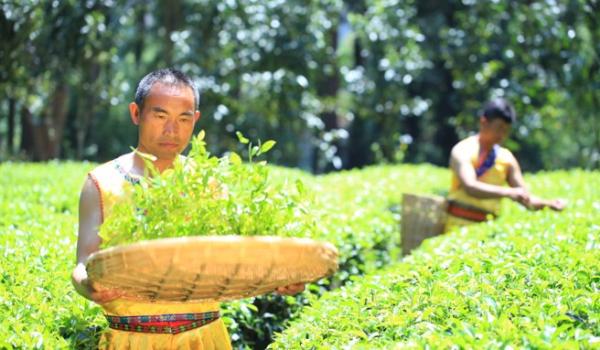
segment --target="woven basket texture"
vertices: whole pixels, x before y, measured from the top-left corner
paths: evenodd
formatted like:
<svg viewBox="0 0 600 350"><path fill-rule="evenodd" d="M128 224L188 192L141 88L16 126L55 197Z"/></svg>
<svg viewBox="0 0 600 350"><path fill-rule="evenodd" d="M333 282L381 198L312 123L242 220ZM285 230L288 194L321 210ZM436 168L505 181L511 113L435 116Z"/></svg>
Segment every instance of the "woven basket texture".
<svg viewBox="0 0 600 350"><path fill-rule="evenodd" d="M310 283L332 274L338 269L338 253L334 245L309 239L262 236L249 237L235 236L195 236L153 240L105 249L90 256L86 265L89 279L99 289L117 288L124 292L124 298L132 300L169 302L224 301L246 298L271 292L279 287L297 283Z"/></svg>
<svg viewBox="0 0 600 350"><path fill-rule="evenodd" d="M447 217L447 202L445 198L440 196L426 195L420 195L405 193L402 199L401 222L401 238L402 254L407 255L412 250L416 248L426 239L443 233Z"/></svg>

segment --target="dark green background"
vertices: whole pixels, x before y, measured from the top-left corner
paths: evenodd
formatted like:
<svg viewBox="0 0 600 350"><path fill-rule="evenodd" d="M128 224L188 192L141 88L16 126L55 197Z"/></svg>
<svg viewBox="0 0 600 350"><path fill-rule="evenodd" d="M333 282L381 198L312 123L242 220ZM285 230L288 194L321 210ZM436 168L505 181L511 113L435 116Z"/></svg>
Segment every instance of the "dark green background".
<svg viewBox="0 0 600 350"><path fill-rule="evenodd" d="M141 77L153 69L174 65L196 78L202 90L201 110L204 115L198 126L208 132L209 149L217 154L240 147L235 136L235 129L254 139L275 139L279 145L270 154L271 162L320 172L384 162L430 162L445 166L452 144L475 129L480 105L490 97L503 96L514 102L519 118L507 147L515 151L525 171L573 167L596 168L600 167L600 58L599 0L548 1L418 1L370 0L346 1L275 0L255 1L220 0L132 1L0 1L0 159L85 159L102 161L128 151L136 142L136 132L129 120L127 106Z"/></svg>

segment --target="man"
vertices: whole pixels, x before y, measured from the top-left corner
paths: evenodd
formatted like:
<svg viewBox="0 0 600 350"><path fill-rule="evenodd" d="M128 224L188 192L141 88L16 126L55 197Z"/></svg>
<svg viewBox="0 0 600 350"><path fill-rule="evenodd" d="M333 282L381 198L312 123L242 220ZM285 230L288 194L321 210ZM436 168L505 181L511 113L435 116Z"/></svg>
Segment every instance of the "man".
<svg viewBox="0 0 600 350"><path fill-rule="evenodd" d="M101 241L97 230L111 210L114 204L124 196L124 183L137 183L144 174L144 162L137 153L131 152L101 165L90 172L82 188L79 206L79 230L77 248L77 264L72 274L72 281L78 293L102 306L108 316L121 316L109 319L109 328L102 336L98 347L109 349L231 349L228 332L218 314L219 303L146 303L124 300L119 290L97 290L87 278L85 266L86 259L99 249ZM192 80L181 72L173 69L162 69L149 74L141 80L136 91L135 102L130 103L129 110L132 122L138 126L138 151L155 156L154 164L160 172L170 168L188 144L200 115L198 109L199 93ZM280 294L292 295L304 290L304 283L277 289ZM166 327L185 331L175 334L151 334L151 326L162 330ZM158 317L150 317L150 321L141 323L140 318L122 316L140 316L170 315L170 322ZM129 329L136 328L143 331L123 331L125 327Z"/></svg>
<svg viewBox="0 0 600 350"><path fill-rule="evenodd" d="M503 99L495 99L486 104L479 119L479 133L463 140L452 148L450 160L450 165L452 172L452 182L449 194L448 220L446 226L446 231L456 226L461 226L476 222L481 222L498 215L500 207L500 199L505 197L517 202L532 210L537 210L547 207L559 211L565 207L565 202L559 199L545 200L530 194L523 178L518 161L509 150L500 146L508 136L512 124L516 118L514 109L510 103Z"/></svg>

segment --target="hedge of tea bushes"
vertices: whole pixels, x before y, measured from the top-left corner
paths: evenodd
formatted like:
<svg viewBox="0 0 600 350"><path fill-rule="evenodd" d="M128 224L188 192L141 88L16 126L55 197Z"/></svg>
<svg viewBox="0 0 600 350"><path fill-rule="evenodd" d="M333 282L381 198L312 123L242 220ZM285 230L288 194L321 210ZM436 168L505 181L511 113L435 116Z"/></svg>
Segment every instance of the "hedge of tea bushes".
<svg viewBox="0 0 600 350"><path fill-rule="evenodd" d="M70 273L75 263L75 250L77 235L77 217L78 197L85 173L93 165L76 163L20 164L0 163L0 348L43 349L78 348L94 348L98 329L104 325L99 308L75 294L70 282Z"/></svg>
<svg viewBox="0 0 600 350"><path fill-rule="evenodd" d="M352 348L413 349L466 349L475 348L498 349L600 349L600 172L567 171L541 174L526 177L535 193L548 197L557 196L569 199L569 207L562 214L549 211L529 212L512 203L505 203L503 214L497 221L478 225L427 240L421 247L399 262L364 277L354 278L350 284L326 294L311 306L303 309L300 318L276 338L271 349L347 349Z"/></svg>
<svg viewBox="0 0 600 350"><path fill-rule="evenodd" d="M85 174L95 165L84 163L58 163L36 164L2 163L0 170L0 348L54 349L65 348L94 348L100 331L107 326L99 307L77 295L70 284L70 274L75 262L78 196ZM283 330L288 319L295 317L308 301L330 289L344 284L353 276L374 270L393 259L399 238L397 205L403 190L429 192L446 187L448 177L444 169L426 166L378 167L314 177L301 171L272 167L272 180L293 182L298 178L304 182L308 193L314 197L313 213L318 219L318 228L313 237L334 243L340 251L340 270L333 278L309 286L309 291L294 298L271 295L223 304L223 314L235 347L263 348L270 343L273 333Z"/></svg>
<svg viewBox="0 0 600 350"><path fill-rule="evenodd" d="M448 187L449 177L446 170L426 165L412 166L380 166L313 177L305 173L277 167L273 178L294 183L295 178L302 180L314 197L313 215L317 216L318 228L314 238L331 242L338 248L340 269L333 277L308 286L310 292L304 293L294 298L271 295L223 305L225 319L235 346L242 347L265 348L272 340L273 333L283 330L287 320L295 317L304 305L308 304L311 296L318 296L349 281L352 276L357 276L384 266L396 259L399 251L399 221L398 208L403 190L421 193L441 192Z"/></svg>

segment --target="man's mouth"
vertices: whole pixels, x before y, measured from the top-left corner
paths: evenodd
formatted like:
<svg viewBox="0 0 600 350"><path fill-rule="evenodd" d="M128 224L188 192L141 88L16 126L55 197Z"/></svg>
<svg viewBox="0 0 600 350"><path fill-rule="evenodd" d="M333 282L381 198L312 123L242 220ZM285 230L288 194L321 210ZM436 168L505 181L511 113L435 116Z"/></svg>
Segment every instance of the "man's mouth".
<svg viewBox="0 0 600 350"><path fill-rule="evenodd" d="M159 145L163 147L171 148L175 148L178 147L178 143L172 142L159 142Z"/></svg>

